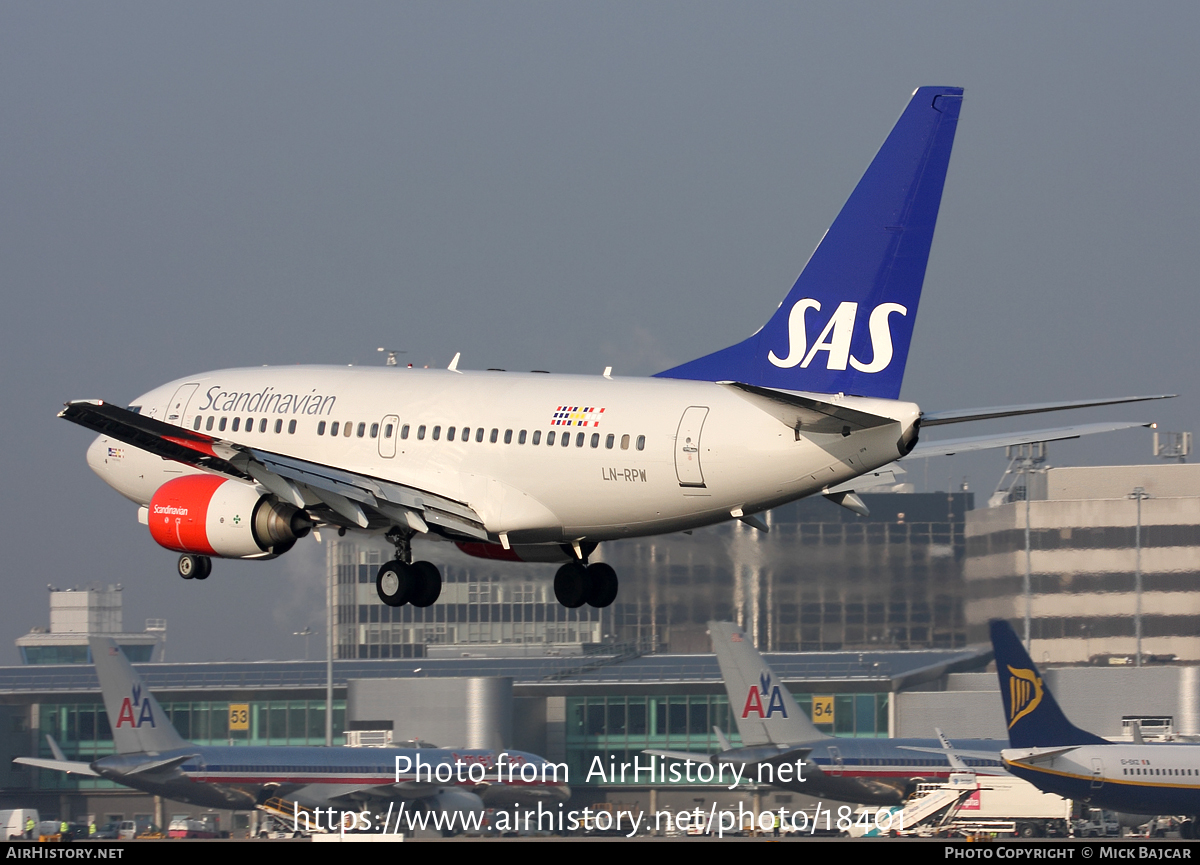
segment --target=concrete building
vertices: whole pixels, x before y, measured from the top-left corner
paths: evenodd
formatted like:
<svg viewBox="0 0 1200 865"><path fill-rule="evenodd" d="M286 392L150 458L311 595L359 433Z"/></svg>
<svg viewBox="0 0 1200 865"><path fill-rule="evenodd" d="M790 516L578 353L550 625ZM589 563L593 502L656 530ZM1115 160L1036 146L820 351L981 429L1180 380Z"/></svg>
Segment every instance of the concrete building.
<svg viewBox="0 0 1200 865"><path fill-rule="evenodd" d="M1027 604L1024 586L1027 565L1030 578L1031 654L1038 663L1131 663L1137 658L1137 609L1141 611L1141 649L1144 660L1200 661L1200 477L1200 464L1160 464L1140 466L1050 468L1030 475L1029 498L966 514L966 611L969 641L985 641L989 618L1008 618L1022 634Z"/></svg>
<svg viewBox="0 0 1200 865"><path fill-rule="evenodd" d="M122 586L60 590L50 587L50 628L36 627L16 641L24 664L91 664L88 636L99 635L112 637L133 661L146 662L153 658L154 650L165 638L165 621L153 620L147 623L147 630L140 633L125 632L123 628L122 605Z"/></svg>

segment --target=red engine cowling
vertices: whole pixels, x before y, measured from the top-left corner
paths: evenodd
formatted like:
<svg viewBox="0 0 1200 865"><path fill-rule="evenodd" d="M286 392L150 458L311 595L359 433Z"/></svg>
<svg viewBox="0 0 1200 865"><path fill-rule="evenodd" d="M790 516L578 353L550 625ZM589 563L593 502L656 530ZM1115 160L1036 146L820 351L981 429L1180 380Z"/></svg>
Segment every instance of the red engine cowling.
<svg viewBox="0 0 1200 865"><path fill-rule="evenodd" d="M305 512L270 495L262 495L252 485L211 475L189 475L166 482L154 493L148 508L148 521L152 538L163 547L180 552L230 558L264 557L284 553L313 527Z"/></svg>

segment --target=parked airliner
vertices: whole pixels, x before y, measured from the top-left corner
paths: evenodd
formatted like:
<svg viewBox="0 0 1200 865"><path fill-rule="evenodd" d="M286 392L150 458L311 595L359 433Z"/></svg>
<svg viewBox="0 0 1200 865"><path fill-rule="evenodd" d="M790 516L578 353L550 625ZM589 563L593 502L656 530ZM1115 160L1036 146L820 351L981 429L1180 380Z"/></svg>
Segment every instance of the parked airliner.
<svg viewBox="0 0 1200 865"><path fill-rule="evenodd" d="M1153 815L1186 815L1190 818L1181 827L1182 838L1194 837L1200 808L1200 744L1114 743L1074 726L1066 717L1009 623L994 619L990 628L1011 747L1001 751L1007 770L1042 789L1098 807L1130 814Z"/></svg>
<svg viewBox="0 0 1200 865"><path fill-rule="evenodd" d="M730 622L709 622L709 631L742 745L733 749L718 730L725 749L713 755L650 749L646 752L669 759L745 766L740 776L758 780L760 763L773 768L762 775L767 784L812 796L863 804L887 806L901 804L921 783L947 780L960 767L980 775L1005 774L999 753L1006 743L1002 740L890 739L836 738L816 728L741 628Z"/></svg>
<svg viewBox="0 0 1200 865"><path fill-rule="evenodd" d="M214 557L260 559L281 555L315 526L383 534L397 552L377 573L377 591L384 604L428 606L438 598L442 580L435 564L412 559L411 540L418 535L451 540L471 555L517 561L565 562L555 577L555 597L566 607L610 605L617 596L618 578L611 565L588 561L597 544L610 540L677 531L738 519L765 531L762 511L817 492L861 514L866 509L856 494L880 468L900 458L1060 439L1137 424L1097 424L917 444L923 429L936 425L1151 398L1139 397L925 413L915 404L898 399L961 104L960 87L919 87L871 164L776 312L760 330L740 343L645 379L458 369L458 354L446 369L307 367L228 369L175 380L143 395L126 408L98 400L72 401L60 416L101 433L88 452L88 463L107 483L140 506L139 514L156 543L180 553L179 576L204 580Z"/></svg>
<svg viewBox="0 0 1200 865"><path fill-rule="evenodd" d="M268 746L198 746L182 738L112 638L93 638L89 641L117 753L88 762L68 760L51 738L55 759L19 757L14 762L85 776L105 778L125 786L181 802L216 808L251 809L277 796L309 808L359 809L369 801L409 800L414 806L437 811L482 812L485 807L532 801L560 802L569 798L565 767L526 752L434 748L383 748Z"/></svg>

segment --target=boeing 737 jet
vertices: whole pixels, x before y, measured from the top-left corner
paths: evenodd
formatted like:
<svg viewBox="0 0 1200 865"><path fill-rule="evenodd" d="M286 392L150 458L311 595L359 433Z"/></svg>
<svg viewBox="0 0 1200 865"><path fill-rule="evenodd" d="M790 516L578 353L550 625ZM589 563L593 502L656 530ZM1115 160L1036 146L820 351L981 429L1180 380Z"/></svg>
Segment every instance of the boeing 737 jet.
<svg viewBox="0 0 1200 865"><path fill-rule="evenodd" d="M1041 789L1107 809L1129 814L1152 815L1188 815L1180 830L1183 838L1194 838L1200 807L1200 744L1114 743L1074 726L1064 714L1010 625L1006 621L994 620L990 628L1011 747L1001 753L1009 771Z"/></svg>
<svg viewBox="0 0 1200 865"><path fill-rule="evenodd" d="M179 576L205 580L213 558L267 559L283 554L314 527L374 533L394 544L395 557L378 570L378 596L388 605L430 606L439 596L442 578L434 563L413 560L411 540L419 536L453 541L470 555L515 561L564 562L553 581L560 604L608 607L618 594L615 569L588 556L604 541L687 530L737 518L766 531L762 511L817 492L861 514L866 509L854 491L897 458L953 453L1130 427L1132 423L1098 424L919 443L920 435L936 425L1154 398L1136 397L928 413L898 398L964 91L953 87L920 87L776 312L759 331L742 342L645 379L458 369L458 354L446 369L307 367L225 369L165 383L123 407L99 400L70 401L60 416L100 433L88 452L89 466L136 505L155 542L179 554Z"/></svg>
<svg viewBox="0 0 1200 865"><path fill-rule="evenodd" d="M382 748L266 746L198 746L182 738L114 641L109 638L91 638L91 649L117 753L88 762L67 760L53 740L49 740L55 759L19 757L14 762L80 775L105 778L125 786L181 802L216 808L251 809L276 796L309 808L359 809L371 801L403 800L432 811L482 812L484 808L538 800L555 803L569 799L565 767L528 753L434 748Z"/></svg>
<svg viewBox="0 0 1200 865"><path fill-rule="evenodd" d="M742 745L732 749L721 733L725 749L713 755L652 749L647 752L670 759L731 764L741 777L812 796L849 802L883 806L900 804L923 782L945 781L960 768L982 775L1004 773L999 754L1005 743L1001 740L889 739L837 738L817 730L741 628L732 623L709 622L709 631Z"/></svg>

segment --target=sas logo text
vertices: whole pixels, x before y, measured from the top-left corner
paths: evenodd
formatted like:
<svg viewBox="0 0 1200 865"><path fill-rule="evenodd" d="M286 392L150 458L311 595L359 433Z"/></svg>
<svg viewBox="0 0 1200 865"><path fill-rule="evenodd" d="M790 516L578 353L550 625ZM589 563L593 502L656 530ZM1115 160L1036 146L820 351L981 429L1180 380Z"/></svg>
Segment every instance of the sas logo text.
<svg viewBox="0 0 1200 865"><path fill-rule="evenodd" d="M1040 703L1043 695L1043 686L1042 679L1036 675L1032 669L1018 669L1008 666L1009 678L1009 695L1010 719L1008 727L1011 729L1017 722L1034 711Z"/></svg>
<svg viewBox="0 0 1200 865"><path fill-rule="evenodd" d="M777 711L783 719L788 717L779 685L771 686L770 674L761 676L759 684L750 686L741 716L744 720L755 714L761 719L771 718Z"/></svg>
<svg viewBox="0 0 1200 865"><path fill-rule="evenodd" d="M140 686L134 686L131 691L131 695L123 699L116 723L117 728L128 726L134 728L139 728L146 724L152 727L156 727L150 700L148 695L143 699Z"/></svg>
<svg viewBox="0 0 1200 865"><path fill-rule="evenodd" d="M806 314L809 309L820 313L821 303L813 298L802 298L791 308L788 320L789 343L787 357L780 358L772 349L767 358L774 366L786 369L795 367L808 368L819 352L825 352L825 368L829 370L846 370L848 365L862 373L877 373L886 369L891 363L894 351L890 320L892 314L907 315L907 308L897 303L885 303L875 307L870 314L867 325L873 353L868 363L849 355L859 305L855 302L841 302L810 347L807 336Z"/></svg>

